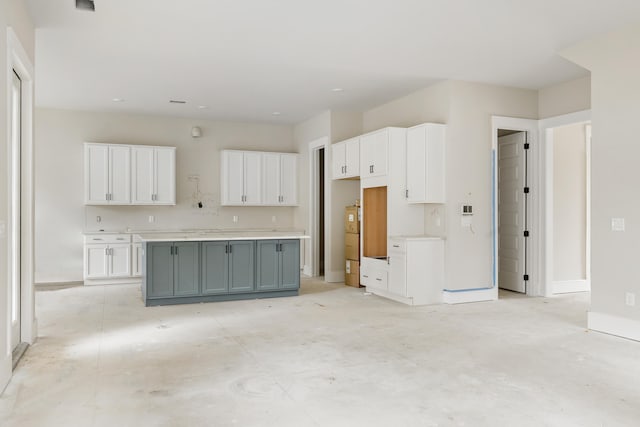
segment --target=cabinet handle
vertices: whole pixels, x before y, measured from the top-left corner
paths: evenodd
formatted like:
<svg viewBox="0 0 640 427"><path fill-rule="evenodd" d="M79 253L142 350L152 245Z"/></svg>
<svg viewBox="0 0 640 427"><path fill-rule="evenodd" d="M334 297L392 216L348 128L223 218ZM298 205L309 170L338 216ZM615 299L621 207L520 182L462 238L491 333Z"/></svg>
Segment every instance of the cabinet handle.
<svg viewBox="0 0 640 427"><path fill-rule="evenodd" d="M382 279L380 278L376 278L376 281L382 281Z"/></svg>
<svg viewBox="0 0 640 427"><path fill-rule="evenodd" d="M398 248L401 246L399 245L393 245L394 248Z"/></svg>
<svg viewBox="0 0 640 427"><path fill-rule="evenodd" d="M172 245L170 248L170 255L174 256L173 255L174 253L174 248Z"/></svg>
<svg viewBox="0 0 640 427"><path fill-rule="evenodd" d="M175 255L178 255L178 249L179 249L176 245L175 250Z"/></svg>
<svg viewBox="0 0 640 427"><path fill-rule="evenodd" d="M405 198L409 199L408 198L408 196L409 192L408 189L406 189L405 194Z"/></svg>
<svg viewBox="0 0 640 427"><path fill-rule="evenodd" d="M225 254L228 254L229 252L229 245L227 245L229 244L225 245Z"/></svg>
<svg viewBox="0 0 640 427"><path fill-rule="evenodd" d="M105 256L108 256L109 254L109 249L107 248L105 248Z"/></svg>
<svg viewBox="0 0 640 427"><path fill-rule="evenodd" d="M366 275L363 274L364 279L365 278L370 278L368 277L370 276Z"/></svg>
<svg viewBox="0 0 640 427"><path fill-rule="evenodd" d="M231 254L232 254L232 245L229 244L228 247L228 253Z"/></svg>
<svg viewBox="0 0 640 427"><path fill-rule="evenodd" d="M369 171L371 172L369 173L373 173L373 165L370 165Z"/></svg>

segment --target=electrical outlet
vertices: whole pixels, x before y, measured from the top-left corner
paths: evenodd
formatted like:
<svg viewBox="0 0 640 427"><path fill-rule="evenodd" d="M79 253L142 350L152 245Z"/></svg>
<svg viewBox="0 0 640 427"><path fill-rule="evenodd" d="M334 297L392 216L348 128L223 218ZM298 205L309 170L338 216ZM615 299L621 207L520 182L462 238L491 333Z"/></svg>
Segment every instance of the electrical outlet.
<svg viewBox="0 0 640 427"><path fill-rule="evenodd" d="M635 293L627 292L625 296L625 302L627 306L635 306Z"/></svg>
<svg viewBox="0 0 640 427"><path fill-rule="evenodd" d="M151 215L148 218L148 222L150 223L154 223L155 221L155 216Z"/></svg>
<svg viewBox="0 0 640 427"><path fill-rule="evenodd" d="M239 218L237 217L239 216L235 215L233 217L233 221L234 223L238 223Z"/></svg>
<svg viewBox="0 0 640 427"><path fill-rule="evenodd" d="M102 219L101 220L101 216L96 216L96 222L99 223L100 223Z"/></svg>
<svg viewBox="0 0 640 427"><path fill-rule="evenodd" d="M614 231L621 232L625 231L625 219L623 218L611 218L611 230Z"/></svg>

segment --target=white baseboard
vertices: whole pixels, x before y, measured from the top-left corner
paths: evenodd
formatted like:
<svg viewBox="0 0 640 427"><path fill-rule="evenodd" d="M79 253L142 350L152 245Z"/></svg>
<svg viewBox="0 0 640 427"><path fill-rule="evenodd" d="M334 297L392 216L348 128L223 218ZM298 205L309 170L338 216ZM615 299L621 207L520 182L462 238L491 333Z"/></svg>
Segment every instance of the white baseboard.
<svg viewBox="0 0 640 427"><path fill-rule="evenodd" d="M555 294L567 293L582 292L586 292L590 291L590 286L589 281L585 280L571 280L567 281L558 281L552 282L552 293Z"/></svg>
<svg viewBox="0 0 640 427"><path fill-rule="evenodd" d="M55 284L62 283L81 282L84 280L82 274L66 275L47 275L39 274L37 271L34 276L34 284Z"/></svg>
<svg viewBox="0 0 640 427"><path fill-rule="evenodd" d="M8 384L11 378L12 374L12 354L10 353L4 357L0 362L0 393L1 395Z"/></svg>
<svg viewBox="0 0 640 427"><path fill-rule="evenodd" d="M311 277L313 273L310 265L304 265L302 271L302 273L304 276Z"/></svg>
<svg viewBox="0 0 640 427"><path fill-rule="evenodd" d="M131 284L141 284L143 280L139 277L135 277L131 278L111 279L90 279L84 280L84 286L104 285L108 285Z"/></svg>
<svg viewBox="0 0 640 427"><path fill-rule="evenodd" d="M325 271L325 281L329 283L339 283L344 282L345 273L343 269L338 271Z"/></svg>
<svg viewBox="0 0 640 427"><path fill-rule="evenodd" d="M443 302L447 304L456 304L476 302L489 301L498 300L498 293L496 288L491 288L489 289L483 289L460 292L456 292L444 290L443 293Z"/></svg>
<svg viewBox="0 0 640 427"><path fill-rule="evenodd" d="M640 321L612 315L596 312L588 312L588 328L595 331L637 341L640 341Z"/></svg>

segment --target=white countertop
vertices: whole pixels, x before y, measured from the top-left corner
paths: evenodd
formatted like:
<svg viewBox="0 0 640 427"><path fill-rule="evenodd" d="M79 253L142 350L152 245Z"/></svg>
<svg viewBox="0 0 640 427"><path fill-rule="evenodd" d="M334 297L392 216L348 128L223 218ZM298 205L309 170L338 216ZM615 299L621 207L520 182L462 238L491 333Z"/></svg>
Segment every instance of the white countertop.
<svg viewBox="0 0 640 427"><path fill-rule="evenodd" d="M279 231L275 230L271 231L263 230L219 230L215 231L203 230L201 231L185 231L163 232L140 232L134 235L134 241L149 242L188 241L216 241L239 240L259 240L282 239L307 239L311 236L304 235L304 231L292 230Z"/></svg>
<svg viewBox="0 0 640 427"><path fill-rule="evenodd" d="M389 239L391 240L395 239L396 240L419 241L430 240L445 240L445 238L443 237L427 235L401 235L397 236L390 236Z"/></svg>

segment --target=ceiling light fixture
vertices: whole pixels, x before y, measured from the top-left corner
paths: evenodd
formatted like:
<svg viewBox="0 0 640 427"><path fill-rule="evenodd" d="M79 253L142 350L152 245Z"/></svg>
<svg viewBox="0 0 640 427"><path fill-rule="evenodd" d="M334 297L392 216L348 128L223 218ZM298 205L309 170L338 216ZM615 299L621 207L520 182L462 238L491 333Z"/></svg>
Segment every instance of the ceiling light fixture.
<svg viewBox="0 0 640 427"><path fill-rule="evenodd" d="M186 101L180 100L169 100L169 103L178 104L186 104Z"/></svg>
<svg viewBox="0 0 640 427"><path fill-rule="evenodd" d="M344 90L343 88L337 87L330 90L333 92L343 92Z"/></svg>
<svg viewBox="0 0 640 427"><path fill-rule="evenodd" d="M122 98L113 98L112 101L114 102L121 103L119 102L124 102L124 99Z"/></svg>
<svg viewBox="0 0 640 427"><path fill-rule="evenodd" d="M81 10L86 10L90 11L95 12L95 9L94 0L76 0L76 9Z"/></svg>
<svg viewBox="0 0 640 427"><path fill-rule="evenodd" d="M206 109L209 108L205 105L200 105L196 108L201 109Z"/></svg>
<svg viewBox="0 0 640 427"><path fill-rule="evenodd" d="M281 112L276 111L272 113L272 115L277 116L281 115Z"/></svg>

